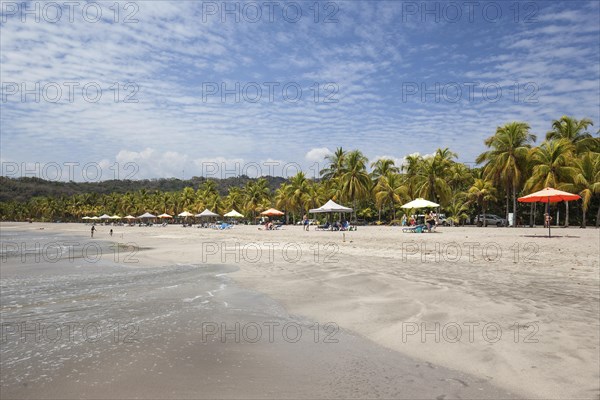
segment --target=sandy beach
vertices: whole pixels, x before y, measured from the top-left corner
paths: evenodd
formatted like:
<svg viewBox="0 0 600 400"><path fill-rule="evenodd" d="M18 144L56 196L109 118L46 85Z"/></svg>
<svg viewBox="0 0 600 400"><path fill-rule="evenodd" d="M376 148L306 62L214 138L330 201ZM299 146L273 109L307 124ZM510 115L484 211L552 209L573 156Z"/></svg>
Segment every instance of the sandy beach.
<svg viewBox="0 0 600 400"><path fill-rule="evenodd" d="M184 228L177 224L164 227L99 227L93 240L89 239L89 226L82 224L1 223L4 239L1 269L3 342L2 377L3 398L113 397L228 398L478 398L599 399L600 229L555 228L551 239L544 228L443 227L433 234L402 233L399 227L360 227L354 232L303 231L300 226L286 226L280 231L263 231L254 226L237 226L230 230ZM54 372L45 379L23 381L24 370L31 377L43 375L44 365L21 360L42 350L20 340L17 323L36 320L49 325L48 314L53 310L63 323L82 312L80 321L136 321L123 330L137 341L126 344L112 326L103 326L103 333L115 339L105 343L100 340L75 348L76 341L51 347L47 335L40 341L55 358ZM16 253L23 252L10 232L42 232L54 241L75 240L72 260L64 250L58 263L48 262L55 254L48 250L39 262L15 253L6 258L7 245ZM51 301L32 303L27 298L56 287ZM89 306L86 310L63 308L78 301ZM99 253L87 243L105 243ZM85 372L77 364L88 358Z"/></svg>

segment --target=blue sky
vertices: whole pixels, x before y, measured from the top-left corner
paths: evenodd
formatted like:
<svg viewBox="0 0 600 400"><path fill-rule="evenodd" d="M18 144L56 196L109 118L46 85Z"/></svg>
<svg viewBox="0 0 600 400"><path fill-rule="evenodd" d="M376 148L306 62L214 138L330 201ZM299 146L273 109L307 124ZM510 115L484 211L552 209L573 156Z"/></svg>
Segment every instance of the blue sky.
<svg viewBox="0 0 600 400"><path fill-rule="evenodd" d="M362 150L371 160L390 156L399 163L409 153L429 154L439 147L450 147L464 163L473 161L484 149L483 140L494 133L497 126L515 120L528 122L541 139L553 120L565 115L593 119L596 132L600 119L600 9L597 1L509 2L443 2L357 1L313 2L157 2L79 2L70 8L63 3L21 2L1 2L0 52L2 91L0 120L2 173L8 176L24 175L25 167L42 177L44 164L60 165L64 179L70 164L75 180L85 180L84 166L92 163L103 170L102 179L127 176L138 178L209 176L231 176L239 172L292 175L298 166L310 171L322 166L323 157L337 147Z"/></svg>

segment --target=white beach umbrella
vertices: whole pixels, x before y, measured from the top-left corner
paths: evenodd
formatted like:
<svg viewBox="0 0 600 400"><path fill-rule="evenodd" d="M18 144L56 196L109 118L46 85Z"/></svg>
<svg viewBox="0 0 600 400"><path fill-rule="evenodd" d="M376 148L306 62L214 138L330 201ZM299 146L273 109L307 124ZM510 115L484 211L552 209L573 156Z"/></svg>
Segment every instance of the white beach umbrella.
<svg viewBox="0 0 600 400"><path fill-rule="evenodd" d="M197 217L218 217L219 215L207 209L204 210L204 211L199 214L194 215Z"/></svg>
<svg viewBox="0 0 600 400"><path fill-rule="evenodd" d="M439 204L426 200L422 198L418 198L414 200L401 206L401 208L409 209L426 208L432 208L439 207Z"/></svg>
<svg viewBox="0 0 600 400"><path fill-rule="evenodd" d="M90 217L86 216L82 217L83 220L87 220L92 219Z"/></svg>
<svg viewBox="0 0 600 400"><path fill-rule="evenodd" d="M235 210L233 210L223 215L226 217L241 218L245 217L243 215Z"/></svg>
<svg viewBox="0 0 600 400"><path fill-rule="evenodd" d="M195 215L189 212L185 211L177 215L180 217L191 217Z"/></svg>
<svg viewBox="0 0 600 400"><path fill-rule="evenodd" d="M122 218L118 215L114 215L109 218L111 219L120 219Z"/></svg>
<svg viewBox="0 0 600 400"><path fill-rule="evenodd" d="M164 213L160 215L159 214L158 218L173 218L172 216L166 213Z"/></svg>
<svg viewBox="0 0 600 400"><path fill-rule="evenodd" d="M98 220L101 218L97 216L95 216L88 219L94 220Z"/></svg>
<svg viewBox="0 0 600 400"><path fill-rule="evenodd" d="M100 216L99 219L109 219L112 217L107 214L104 214Z"/></svg>
<svg viewBox="0 0 600 400"><path fill-rule="evenodd" d="M124 219L129 219L127 220L131 219L135 219L137 218L131 215L126 215L128 216L124 217Z"/></svg>

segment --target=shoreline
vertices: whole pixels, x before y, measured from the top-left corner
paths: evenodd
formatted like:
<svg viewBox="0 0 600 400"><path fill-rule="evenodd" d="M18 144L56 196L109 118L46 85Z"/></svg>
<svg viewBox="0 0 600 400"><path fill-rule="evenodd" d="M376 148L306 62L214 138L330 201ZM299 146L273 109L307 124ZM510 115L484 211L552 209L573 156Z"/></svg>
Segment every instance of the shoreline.
<svg viewBox="0 0 600 400"><path fill-rule="evenodd" d="M331 321L399 354L472 375L525 397L539 398L576 397L597 397L598 359L598 250L600 231L596 229L560 229L562 238L550 239L542 236L545 228L441 228L437 234L403 234L398 227L361 227L355 232L303 232L301 227L287 226L281 231L258 231L255 226L237 226L228 232L173 226L164 227L112 227L119 242L132 242L149 249L137 252L134 257L140 262L125 264L132 267L183 264L234 264L240 269L230 274L238 286L262 293L281 303L291 315L302 315L315 321ZM2 227L42 227L52 233L85 234L87 226L80 224L35 224L2 223ZM101 226L96 239L106 239ZM496 340L499 326L503 335ZM455 342L459 329L463 332Z"/></svg>

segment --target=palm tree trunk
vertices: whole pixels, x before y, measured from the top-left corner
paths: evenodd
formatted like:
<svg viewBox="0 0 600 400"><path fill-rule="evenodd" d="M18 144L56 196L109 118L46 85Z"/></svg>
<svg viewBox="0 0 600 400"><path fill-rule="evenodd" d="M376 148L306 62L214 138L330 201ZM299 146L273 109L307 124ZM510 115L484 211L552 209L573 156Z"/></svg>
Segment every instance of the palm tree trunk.
<svg viewBox="0 0 600 400"><path fill-rule="evenodd" d="M565 203L566 209L565 218L565 222L564 226L567 227L569 226L569 203L567 200Z"/></svg>
<svg viewBox="0 0 600 400"><path fill-rule="evenodd" d="M508 186L507 185L505 199L506 200L505 213L505 217L508 222L509 212L509 198L510 198Z"/></svg>
<svg viewBox="0 0 600 400"><path fill-rule="evenodd" d="M599 227L600 225L600 208L599 206L596 218L596 227Z"/></svg>
<svg viewBox="0 0 600 400"><path fill-rule="evenodd" d="M487 227L486 210L486 209L483 205L482 209L483 223L482 227Z"/></svg>
<svg viewBox="0 0 600 400"><path fill-rule="evenodd" d="M517 207L516 188L514 182L512 187L513 203L513 227L517 228Z"/></svg>
<svg viewBox="0 0 600 400"><path fill-rule="evenodd" d="M534 225L534 207L535 203L530 203L530 227L533 227Z"/></svg>
<svg viewBox="0 0 600 400"><path fill-rule="evenodd" d="M582 221L581 228L586 228L586 209L583 209L582 212Z"/></svg>

